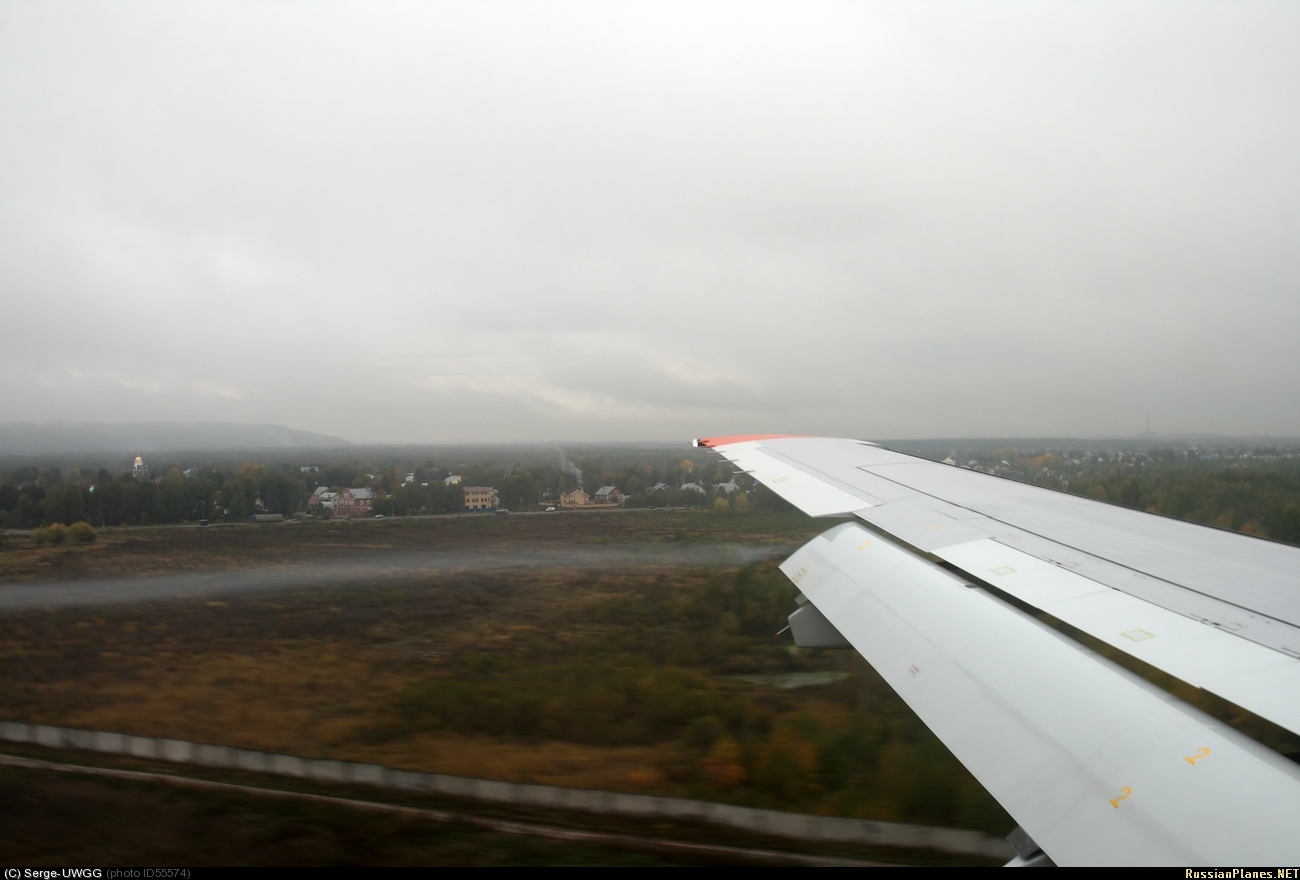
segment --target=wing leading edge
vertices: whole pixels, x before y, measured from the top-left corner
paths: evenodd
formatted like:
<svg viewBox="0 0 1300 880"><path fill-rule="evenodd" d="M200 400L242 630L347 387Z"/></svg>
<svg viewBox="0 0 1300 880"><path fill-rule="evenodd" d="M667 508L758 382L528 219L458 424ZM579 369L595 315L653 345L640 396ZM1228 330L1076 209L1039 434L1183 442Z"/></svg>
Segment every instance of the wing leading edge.
<svg viewBox="0 0 1300 880"><path fill-rule="evenodd" d="M1300 612L1286 596L1299 597L1300 551L1170 520L1117 533L1113 507L906 456L860 441L780 437L696 441L716 450L796 506L814 516L853 515L859 520L838 526L798 551L781 567L828 623L864 656L1057 864L1294 863L1300 854L1300 768L1037 621L996 595L1007 593L1155 666L1300 733L1300 661L1289 651ZM1173 556L1181 545L1194 558L1230 545L1229 560L1249 560L1243 569L1252 586L1212 578L1224 565L1199 568Z"/></svg>

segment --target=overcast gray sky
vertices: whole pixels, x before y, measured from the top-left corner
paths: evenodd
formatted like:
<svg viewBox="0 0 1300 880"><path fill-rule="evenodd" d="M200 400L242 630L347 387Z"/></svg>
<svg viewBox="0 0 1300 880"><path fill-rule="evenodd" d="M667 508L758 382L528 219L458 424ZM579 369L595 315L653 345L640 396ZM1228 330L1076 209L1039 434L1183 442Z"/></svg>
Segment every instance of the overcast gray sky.
<svg viewBox="0 0 1300 880"><path fill-rule="evenodd" d="M654 440L761 431L884 437L1128 434L1153 430L1300 434L1300 3L1280 3L464 3L0 3L0 420L219 420L278 423L362 441Z"/></svg>

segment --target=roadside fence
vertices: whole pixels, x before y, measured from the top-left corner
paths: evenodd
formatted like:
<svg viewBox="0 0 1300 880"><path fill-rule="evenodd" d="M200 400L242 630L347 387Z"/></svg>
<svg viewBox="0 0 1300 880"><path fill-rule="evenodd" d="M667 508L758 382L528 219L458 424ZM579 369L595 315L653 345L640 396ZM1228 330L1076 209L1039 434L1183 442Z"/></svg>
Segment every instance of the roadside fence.
<svg viewBox="0 0 1300 880"><path fill-rule="evenodd" d="M310 758L179 740L15 722L0 722L0 740L64 749L78 749L202 767L232 769L336 783L363 784L387 789L430 793L492 802L595 813L700 821L778 837L916 849L1008 859L1016 854L1005 840L969 830L783 812L686 799L506 782L403 770L377 764Z"/></svg>

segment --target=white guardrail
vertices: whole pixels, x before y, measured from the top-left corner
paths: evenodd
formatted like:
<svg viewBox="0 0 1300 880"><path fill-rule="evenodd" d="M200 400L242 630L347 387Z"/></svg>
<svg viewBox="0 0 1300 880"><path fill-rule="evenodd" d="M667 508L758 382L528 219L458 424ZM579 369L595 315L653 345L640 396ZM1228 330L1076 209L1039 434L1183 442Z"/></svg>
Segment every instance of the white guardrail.
<svg viewBox="0 0 1300 880"><path fill-rule="evenodd" d="M686 799L505 782L402 770L376 764L311 758L178 740L15 722L0 722L0 741L35 744L59 749L79 749L173 763L232 769L331 782L371 785L381 788L430 793L488 801L596 813L694 820L780 837L929 850L1006 859L1016 854L1005 840L968 830L783 812Z"/></svg>

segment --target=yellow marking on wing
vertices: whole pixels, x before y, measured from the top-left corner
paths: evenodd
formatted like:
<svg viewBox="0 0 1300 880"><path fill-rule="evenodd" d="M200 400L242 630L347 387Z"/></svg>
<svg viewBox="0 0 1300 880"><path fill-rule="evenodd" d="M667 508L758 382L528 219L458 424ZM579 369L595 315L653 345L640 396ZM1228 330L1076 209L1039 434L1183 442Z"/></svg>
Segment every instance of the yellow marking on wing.
<svg viewBox="0 0 1300 880"><path fill-rule="evenodd" d="M1129 798L1132 793L1132 789L1128 786L1121 788L1119 795L1114 799L1110 799L1109 802L1114 808L1119 809L1119 803Z"/></svg>
<svg viewBox="0 0 1300 880"><path fill-rule="evenodd" d="M1206 747L1201 747L1193 756L1184 756L1184 760L1194 766L1196 762L1209 756L1212 752L1210 748Z"/></svg>
<svg viewBox="0 0 1300 880"><path fill-rule="evenodd" d="M863 550L875 542L872 540L868 540L859 545L855 548L859 551Z"/></svg>

